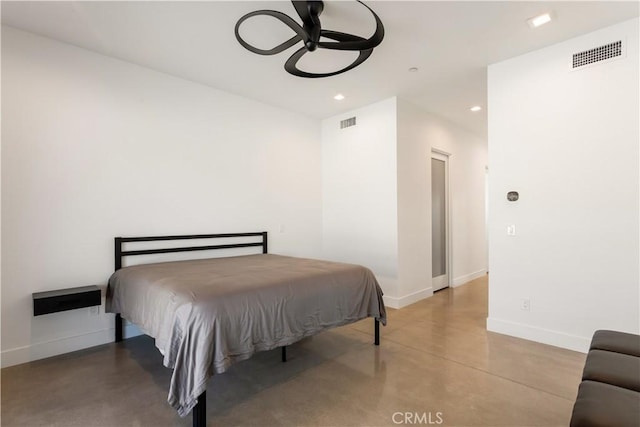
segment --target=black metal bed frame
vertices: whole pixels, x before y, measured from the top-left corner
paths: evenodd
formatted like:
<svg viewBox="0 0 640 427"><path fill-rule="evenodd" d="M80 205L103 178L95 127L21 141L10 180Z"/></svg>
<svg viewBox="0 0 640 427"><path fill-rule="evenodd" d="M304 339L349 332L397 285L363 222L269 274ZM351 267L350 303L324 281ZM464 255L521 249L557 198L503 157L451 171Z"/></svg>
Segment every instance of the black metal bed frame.
<svg viewBox="0 0 640 427"><path fill-rule="evenodd" d="M261 247L263 255L268 253L268 247L267 232L250 232L244 233L207 234L137 237L115 237L115 257L114 270L116 271L122 268L123 257L133 256L196 251L243 248L252 247ZM139 242L168 241L205 239L232 238L240 238L242 237L261 237L261 241L215 245L193 246L136 250L123 250L124 243ZM192 427L206 427L206 390L198 396L196 405L192 410ZM118 312L115 316L115 342L121 342L123 338L123 322L121 316ZM374 318L374 343L377 347L380 343L379 321ZM286 345L280 348L282 363L287 361Z"/></svg>

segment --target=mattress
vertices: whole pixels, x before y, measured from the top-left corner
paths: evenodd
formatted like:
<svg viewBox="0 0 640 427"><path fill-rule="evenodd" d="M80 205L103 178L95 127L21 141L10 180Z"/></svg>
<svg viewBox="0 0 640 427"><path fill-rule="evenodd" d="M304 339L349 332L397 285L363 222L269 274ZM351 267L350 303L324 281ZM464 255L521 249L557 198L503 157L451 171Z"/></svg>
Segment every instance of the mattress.
<svg viewBox="0 0 640 427"><path fill-rule="evenodd" d="M365 267L349 264L268 254L148 264L126 267L115 272L108 282L106 312L118 313L155 339L155 344L164 357L163 364L173 370L168 400L181 416L186 416L197 403L197 397L206 390L207 381L212 375L225 372L233 363L250 358L255 352L269 350L290 344L328 329L372 317L386 325L386 315L381 290L372 272Z"/></svg>

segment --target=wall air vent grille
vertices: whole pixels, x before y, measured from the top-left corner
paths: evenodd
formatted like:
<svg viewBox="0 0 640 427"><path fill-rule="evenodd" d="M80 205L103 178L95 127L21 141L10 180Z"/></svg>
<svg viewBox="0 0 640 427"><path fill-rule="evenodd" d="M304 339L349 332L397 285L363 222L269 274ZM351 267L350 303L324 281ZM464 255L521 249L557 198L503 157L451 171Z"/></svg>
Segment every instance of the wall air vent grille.
<svg viewBox="0 0 640 427"><path fill-rule="evenodd" d="M623 53L623 48L622 41L618 41L585 51L573 54L572 68L575 69L591 64L607 60L614 58L621 57Z"/></svg>
<svg viewBox="0 0 640 427"><path fill-rule="evenodd" d="M341 121L340 124L340 129L342 129L354 126L356 125L356 117L352 117Z"/></svg>

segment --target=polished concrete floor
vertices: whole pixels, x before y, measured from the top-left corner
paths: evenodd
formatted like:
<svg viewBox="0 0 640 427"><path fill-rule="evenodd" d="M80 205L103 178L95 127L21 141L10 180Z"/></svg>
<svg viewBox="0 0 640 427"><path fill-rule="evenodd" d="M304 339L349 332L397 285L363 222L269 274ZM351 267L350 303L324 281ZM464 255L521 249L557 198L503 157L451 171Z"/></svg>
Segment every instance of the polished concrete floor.
<svg viewBox="0 0 640 427"><path fill-rule="evenodd" d="M291 346L288 351L289 361L281 364L279 351L264 352L211 379L208 388L207 413L209 426L373 426L418 425L481 426L567 426L586 355L485 331L487 304L487 278L481 278L457 288L440 291L430 298L400 310L389 310L389 326L381 328L381 347L372 346L372 319L329 331ZM118 344L109 344L57 357L3 369L1 373L1 426L190 426L192 417L180 419L166 401L171 371L162 366L162 358L149 337L137 337Z"/></svg>

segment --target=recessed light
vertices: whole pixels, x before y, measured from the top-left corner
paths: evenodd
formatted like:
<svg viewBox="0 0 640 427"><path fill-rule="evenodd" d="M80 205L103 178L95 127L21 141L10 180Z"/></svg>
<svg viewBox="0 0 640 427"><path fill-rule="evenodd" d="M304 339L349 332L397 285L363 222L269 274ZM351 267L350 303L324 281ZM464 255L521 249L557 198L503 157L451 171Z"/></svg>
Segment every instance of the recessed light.
<svg viewBox="0 0 640 427"><path fill-rule="evenodd" d="M482 108L479 106L474 106L470 108L470 111L475 112L477 112L481 110Z"/></svg>
<svg viewBox="0 0 640 427"><path fill-rule="evenodd" d="M334 96L334 99L338 101L344 100L345 98L346 97L342 94L338 94Z"/></svg>
<svg viewBox="0 0 640 427"><path fill-rule="evenodd" d="M528 25L532 28L536 28L549 22L552 20L551 14L550 13L547 13L531 18L527 20Z"/></svg>
<svg viewBox="0 0 640 427"><path fill-rule="evenodd" d="M416 67L412 67L407 70L410 72L417 72L419 69Z"/></svg>

